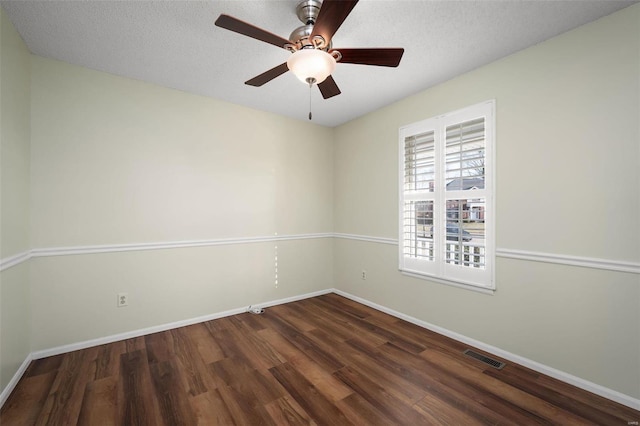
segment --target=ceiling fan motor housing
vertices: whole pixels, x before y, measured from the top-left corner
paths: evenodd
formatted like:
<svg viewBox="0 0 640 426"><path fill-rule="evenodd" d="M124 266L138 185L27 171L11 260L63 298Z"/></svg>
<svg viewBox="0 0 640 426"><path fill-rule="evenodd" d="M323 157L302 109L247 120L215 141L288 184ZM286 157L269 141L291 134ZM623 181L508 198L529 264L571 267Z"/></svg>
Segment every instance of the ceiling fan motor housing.
<svg viewBox="0 0 640 426"><path fill-rule="evenodd" d="M313 29L313 24L305 25L296 28L290 35L288 39L297 44L299 43L303 45L305 44L304 41L309 39ZM311 44L309 41L308 43L310 46Z"/></svg>
<svg viewBox="0 0 640 426"><path fill-rule="evenodd" d="M298 27L290 34L289 39L293 42L295 46L288 46L289 50L293 51L307 48L320 49L327 51L331 48L331 42L327 43L321 36L317 36L312 39L310 37L320 9L322 2L318 0L303 0L296 6L296 13L298 17L305 25Z"/></svg>

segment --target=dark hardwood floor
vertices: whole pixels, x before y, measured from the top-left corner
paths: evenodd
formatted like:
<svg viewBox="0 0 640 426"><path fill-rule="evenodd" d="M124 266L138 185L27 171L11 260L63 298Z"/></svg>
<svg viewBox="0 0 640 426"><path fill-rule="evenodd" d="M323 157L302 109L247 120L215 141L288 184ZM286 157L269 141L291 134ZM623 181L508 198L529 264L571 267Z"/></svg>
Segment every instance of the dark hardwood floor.
<svg viewBox="0 0 640 426"><path fill-rule="evenodd" d="M626 425L640 421L639 412L508 362L504 369L497 370L462 354L466 345L333 294L268 308L263 315L243 314L33 361L0 412L0 425L257 425L315 424L320 425L396 425L577 424Z"/></svg>

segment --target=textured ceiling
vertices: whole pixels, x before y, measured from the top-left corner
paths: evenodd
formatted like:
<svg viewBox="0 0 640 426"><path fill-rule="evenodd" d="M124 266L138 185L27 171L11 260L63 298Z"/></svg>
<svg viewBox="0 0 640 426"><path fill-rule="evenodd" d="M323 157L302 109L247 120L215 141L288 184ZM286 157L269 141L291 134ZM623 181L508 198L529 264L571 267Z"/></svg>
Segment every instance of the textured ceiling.
<svg viewBox="0 0 640 426"><path fill-rule="evenodd" d="M309 89L288 72L260 88L247 86L243 82L287 60L289 52L214 26L215 19L223 12L286 38L300 23L294 13L297 0L259 1L23 1L1 1L2 6L31 51L35 54L102 71L145 81L299 119L306 120L309 106ZM333 47L405 47L405 53L399 68L338 64L333 76L342 91L340 95L324 101L315 87L311 98L314 122L328 126L338 125L483 65L628 6L637 1L594 1L578 0L519 1L397 1L361 0L333 38Z"/></svg>

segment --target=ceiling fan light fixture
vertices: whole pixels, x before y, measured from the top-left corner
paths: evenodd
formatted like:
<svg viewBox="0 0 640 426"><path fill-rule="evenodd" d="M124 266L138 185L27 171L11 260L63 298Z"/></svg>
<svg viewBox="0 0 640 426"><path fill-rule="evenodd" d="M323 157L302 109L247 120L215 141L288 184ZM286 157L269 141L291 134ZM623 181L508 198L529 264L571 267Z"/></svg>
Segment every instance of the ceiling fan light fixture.
<svg viewBox="0 0 640 426"><path fill-rule="evenodd" d="M317 84L323 82L327 77L333 73L336 65L336 59L330 54L323 50L308 48L297 50L292 54L287 61L287 65L290 71L294 73L299 80L306 84L312 81Z"/></svg>

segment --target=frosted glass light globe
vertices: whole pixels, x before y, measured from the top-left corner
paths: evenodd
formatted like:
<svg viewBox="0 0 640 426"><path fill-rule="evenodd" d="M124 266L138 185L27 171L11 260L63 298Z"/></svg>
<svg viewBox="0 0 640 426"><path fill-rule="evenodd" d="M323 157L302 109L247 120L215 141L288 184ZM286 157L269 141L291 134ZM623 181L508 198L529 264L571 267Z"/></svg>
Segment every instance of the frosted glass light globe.
<svg viewBox="0 0 640 426"><path fill-rule="evenodd" d="M305 83L309 83L312 78L311 83L322 83L327 77L333 73L336 65L336 61L332 55L322 50L308 48L299 50L293 53L287 61L287 66L296 76L300 80Z"/></svg>

